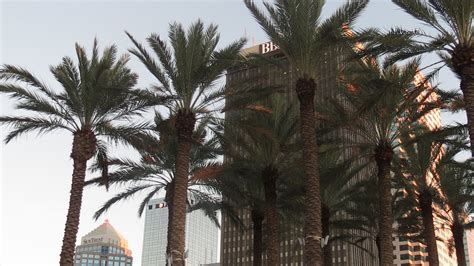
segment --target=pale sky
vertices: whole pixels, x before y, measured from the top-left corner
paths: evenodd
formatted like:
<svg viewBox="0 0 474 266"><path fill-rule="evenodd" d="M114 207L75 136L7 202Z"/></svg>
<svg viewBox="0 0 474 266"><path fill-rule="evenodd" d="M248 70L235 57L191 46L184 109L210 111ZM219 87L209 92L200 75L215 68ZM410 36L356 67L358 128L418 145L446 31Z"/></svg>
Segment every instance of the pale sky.
<svg viewBox="0 0 474 266"><path fill-rule="evenodd" d="M49 66L58 64L65 54L75 59L74 43L78 42L90 50L94 37L98 38L101 47L116 43L122 53L132 46L123 30L129 31L141 43L151 33L166 34L170 22L178 21L186 25L200 17L205 23L218 23L222 46L246 34L249 39L248 46L252 45L252 38L257 43L268 41L241 1L228 0L214 1L161 1L157 0L111 1L40 1L0 1L0 63L13 64L27 68L52 87L58 86L49 71ZM69 157L73 137L67 132L58 132L44 136L28 135L15 140L8 145L0 144L0 266L27 265L58 265L59 256L68 204L72 170L72 161ZM99 206L114 194L114 189L107 193L104 189L87 188L84 193L78 239L99 225L106 219L127 238L134 257L134 265L140 266L144 220L137 217L138 204L142 197L136 197L126 203L117 205L98 221L93 221L92 216ZM359 21L358 26L376 26L386 28L397 24L411 28L422 26L402 12L388 0L373 0ZM144 87L155 81L138 61L132 57L130 67L140 75L139 86ZM443 88L458 88L458 81L448 69L441 73L438 80ZM11 101L4 96L0 96L0 114L14 114ZM328 0L324 17L341 4L342 0ZM464 114L442 116L445 123L456 121L465 122ZM3 140L6 133L6 127L0 127L0 136ZM122 149L117 149L120 155L134 154Z"/></svg>

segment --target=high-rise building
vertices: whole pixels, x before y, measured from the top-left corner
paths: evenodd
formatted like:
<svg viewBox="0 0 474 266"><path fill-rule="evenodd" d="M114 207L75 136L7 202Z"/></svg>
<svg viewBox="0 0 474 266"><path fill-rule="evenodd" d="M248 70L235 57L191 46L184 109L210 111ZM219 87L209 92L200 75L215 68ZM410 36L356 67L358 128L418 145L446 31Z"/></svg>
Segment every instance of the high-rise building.
<svg viewBox="0 0 474 266"><path fill-rule="evenodd" d="M186 257L186 265L193 266L198 266L201 264L212 263L218 261L218 228L200 209L187 214L186 221L186 245L185 249ZM166 265L166 251L167 239L168 217L168 207L163 198L150 200L146 209L144 234L142 256L142 266L161 266Z"/></svg>
<svg viewBox="0 0 474 266"><path fill-rule="evenodd" d="M224 216L222 224L221 253L221 265L251 265L253 260L252 253L252 223L249 211L243 210L239 214L244 224L244 230L233 225L230 219ZM368 239L358 244L367 250L362 249L341 241L335 241L331 243L333 265L349 266L358 265L365 266L378 265L376 242ZM340 55L328 53L319 67L318 88L315 99L317 101L332 96L336 91L340 70L343 65ZM393 241L394 249L394 265L402 266L413 265L426 265L427 252L424 245L410 240L403 236L395 236ZM282 224L281 247L281 265L303 265L303 249L297 237L302 235L302 229L297 226L289 224ZM266 85L275 84L283 84L291 80L288 73L273 69L267 69L239 67L228 71L226 78L227 84L231 87L236 84L264 75ZM444 241L438 241L438 252L441 265L456 265L456 256L450 253L447 244L450 237L450 231L443 225L441 219L434 219L438 229L437 236ZM270 42L243 49L243 54L264 54L268 56L281 57L277 46ZM431 131L441 128L440 110L433 110L420 119L419 123L426 125ZM432 93L428 83L427 90L419 97L429 101L437 101L437 95ZM414 77L414 82L418 84L424 81L424 76L420 73ZM289 93L288 99L292 101L296 100L294 95L291 91L293 84L288 84ZM339 132L341 138L349 140L354 136L347 135L343 132ZM265 263L265 253L262 259ZM369 255L370 251L374 256Z"/></svg>
<svg viewBox="0 0 474 266"><path fill-rule="evenodd" d="M464 244L465 250L466 264L470 266L474 266L474 230L472 229L466 229L464 235Z"/></svg>
<svg viewBox="0 0 474 266"><path fill-rule="evenodd" d="M428 265L427 258L428 254L425 245L414 241L404 236L394 236L393 240L394 252L394 265L400 266L417 265ZM453 266L457 265L456 256L454 252L450 252L448 244L450 239L452 238L452 234L448 226L445 225L443 220L434 213L434 224L436 229L436 237L441 241L437 241L438 258L441 266ZM438 100L437 94L433 92L430 84L426 82L424 75L420 71L414 78L414 83L417 85L424 85L427 89L418 97L418 101L435 102ZM425 126L430 130L438 130L442 126L440 113L442 112L438 109L434 109L419 119L419 123ZM432 178L432 182L437 182L436 179Z"/></svg>
<svg viewBox="0 0 474 266"><path fill-rule="evenodd" d="M105 220L105 222L94 230L82 237L80 245L76 247L75 260L75 266L132 266L132 252L128 248L128 241L110 224L108 220Z"/></svg>
<svg viewBox="0 0 474 266"><path fill-rule="evenodd" d="M253 258L252 247L253 239L251 213L247 210L240 210L239 215L243 222L243 229L235 226L229 218L223 215L221 245L221 265L252 265ZM267 85L286 84L289 93L284 96L290 101L297 101L294 91L291 74L278 69L265 69L259 68L238 67L228 70L225 81L231 89L234 84L257 79ZM321 101L327 97L335 96L337 90L340 70L342 66L342 57L336 52L331 53L327 52L321 61L322 63L318 68L318 86L315 97L315 101ZM303 265L303 248L301 244L302 230L300 226L282 221L280 240L280 260L282 265ZM342 241L337 240L331 242L333 265L370 266L377 264L368 252ZM282 56L277 46L270 42L243 49L242 54L263 54L267 56L281 58ZM369 240L364 240L357 244L376 254L375 243ZM352 138L342 132L338 132L342 138ZM266 262L266 255L263 253L262 261Z"/></svg>

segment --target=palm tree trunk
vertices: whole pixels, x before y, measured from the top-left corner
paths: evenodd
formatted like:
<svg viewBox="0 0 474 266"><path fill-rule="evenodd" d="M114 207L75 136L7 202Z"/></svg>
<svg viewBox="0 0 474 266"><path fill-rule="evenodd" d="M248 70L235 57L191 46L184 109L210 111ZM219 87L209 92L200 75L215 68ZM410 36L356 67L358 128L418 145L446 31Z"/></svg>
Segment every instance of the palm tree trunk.
<svg viewBox="0 0 474 266"><path fill-rule="evenodd" d="M251 212L251 216L253 227L253 266L262 266L262 229L263 217L258 211L252 210Z"/></svg>
<svg viewBox="0 0 474 266"><path fill-rule="evenodd" d="M70 193L68 213L67 214L67 219L64 232L63 243L60 256L60 266L73 266L73 259L75 251L76 241L80 218L80 213L82 202L82 198L85 178L86 166L86 161L82 160L78 161L74 160L74 165L71 189Z"/></svg>
<svg viewBox="0 0 474 266"><path fill-rule="evenodd" d="M393 228L392 205L391 182L391 163L393 156L393 151L388 144L381 144L375 151L375 158L377 165L377 169L379 201L379 231L380 247L379 252L380 256L381 266L393 266L393 247L392 240Z"/></svg>
<svg viewBox="0 0 474 266"><path fill-rule="evenodd" d="M375 241L376 242L378 258L379 265L382 265L381 256L382 258L381 253L381 247L379 234L377 234Z"/></svg>
<svg viewBox="0 0 474 266"><path fill-rule="evenodd" d="M296 91L300 105L301 135L303 142L303 148L304 168L306 180L305 193L305 222L304 226L305 244L305 248L304 252L305 258L305 265L313 266L314 265L322 265L322 252L320 242L320 237L322 236L321 211L320 183L316 135L316 124L314 103L314 99L316 87L315 81L311 78L305 76L296 80Z"/></svg>
<svg viewBox="0 0 474 266"><path fill-rule="evenodd" d="M453 235L455 245L457 260L457 265L460 266L467 266L467 265L464 246L464 231L463 227L460 223L456 222L451 226L451 230Z"/></svg>
<svg viewBox="0 0 474 266"><path fill-rule="evenodd" d="M471 72L461 77L461 81L460 86L464 96L464 100L467 117L468 126L471 143L474 143L474 65L470 70L465 72ZM471 151L473 157L474 155L474 145L471 145Z"/></svg>
<svg viewBox="0 0 474 266"><path fill-rule="evenodd" d="M452 62L456 73L461 79L460 88L463 93L468 125L469 132L471 143L474 143L474 59L474 50L471 45L471 47L456 47L452 58ZM474 155L474 145L471 145L471 151L473 157Z"/></svg>
<svg viewBox="0 0 474 266"><path fill-rule="evenodd" d="M167 236L166 257L166 265L169 266L171 262L167 259L171 257L170 249L171 251L170 242L171 230L171 226L173 223L172 219L173 215L172 213L173 207L172 209L173 203L173 198L174 182L170 182L167 187L166 190L165 201L168 207L168 221Z"/></svg>
<svg viewBox="0 0 474 266"><path fill-rule="evenodd" d="M196 120L194 114L184 111L179 111L176 118L177 141L176 172L173 196L172 217L171 231L169 240L170 252L172 256L172 266L185 266L185 259L184 255L185 249L185 233L187 206L187 191L189 171L189 163L192 144L192 136Z"/></svg>
<svg viewBox="0 0 474 266"><path fill-rule="evenodd" d="M324 204L322 204L322 232L323 232L322 236L325 237L329 235L330 233L330 211L328 207ZM331 247L329 244L323 247L324 265L324 266L328 266L332 265L332 260Z"/></svg>
<svg viewBox="0 0 474 266"><path fill-rule="evenodd" d="M433 217L432 202L432 195L428 192L422 192L419 197L420 201L420 207L422 216L424 231L423 229L423 234L427 245L428 259L430 266L438 266L439 262L437 246L437 242L435 232Z"/></svg>
<svg viewBox="0 0 474 266"><path fill-rule="evenodd" d="M60 266L70 266L74 265L74 257L77 235L80 219L80 214L82 203L82 199L87 165L87 161L94 155L96 147L96 138L92 131L88 130L75 132L74 137L71 157L73 160L73 168L72 181L70 193L69 204L62 245L60 256Z"/></svg>
<svg viewBox="0 0 474 266"><path fill-rule="evenodd" d="M266 222L267 244L267 265L280 265L280 253L279 228L279 222L277 210L277 195L276 184L278 176L277 170L269 167L264 170L262 174L264 186L265 196L265 218Z"/></svg>

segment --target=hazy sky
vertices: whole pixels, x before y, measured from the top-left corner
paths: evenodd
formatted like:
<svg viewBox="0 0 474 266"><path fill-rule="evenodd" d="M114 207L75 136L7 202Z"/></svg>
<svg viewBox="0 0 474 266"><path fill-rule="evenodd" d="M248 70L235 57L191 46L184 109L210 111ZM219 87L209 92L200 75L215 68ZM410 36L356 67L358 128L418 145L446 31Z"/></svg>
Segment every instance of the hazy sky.
<svg viewBox="0 0 474 266"><path fill-rule="evenodd" d="M90 50L94 37L98 38L101 47L116 43L122 53L132 46L123 30L129 31L138 40L142 41L151 33L166 34L169 23L175 21L187 24L199 18L205 22L218 24L221 35L221 44L225 45L247 33L250 46L253 38L256 43L267 41L265 36L248 12L241 1L225 0L217 1L168 1L144 0L140 1L48 1L4 1L0 3L0 62L26 67L52 87L58 86L49 71L49 66L59 63L61 58L66 55L75 58L74 43L78 42ZM59 132L43 136L29 135L18 139L7 145L1 144L0 149L0 237L0 266L23 265L57 265L60 251L68 203L72 169L72 161L69 157L73 137L66 132ZM91 216L103 202L113 195L114 189L107 193L104 189L86 188L84 195L78 239L99 225L107 218L128 240L134 256L134 265L140 265L143 233L143 220L137 217L138 202L142 197L136 197L126 203L117 205L100 220L94 221ZM387 28L397 24L412 28L420 26L387 0L373 0L359 21L358 26L375 26ZM153 77L133 57L130 66L140 75L139 86L145 86L153 82ZM446 70L438 77L442 87L455 89L459 82L450 71ZM12 102L0 95L1 114L13 114ZM344 1L338 0L328 0L325 16ZM464 114L443 116L444 121L464 121ZM5 127L1 127L0 134L2 140L6 133ZM121 155L128 154L126 150L118 150Z"/></svg>

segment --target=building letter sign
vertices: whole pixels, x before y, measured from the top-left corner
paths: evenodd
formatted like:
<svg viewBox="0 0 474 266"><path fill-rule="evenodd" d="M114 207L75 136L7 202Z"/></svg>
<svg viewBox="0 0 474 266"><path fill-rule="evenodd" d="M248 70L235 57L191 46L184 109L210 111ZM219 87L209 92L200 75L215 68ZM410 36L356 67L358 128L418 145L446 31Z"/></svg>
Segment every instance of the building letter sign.
<svg viewBox="0 0 474 266"><path fill-rule="evenodd" d="M263 54L271 52L279 49L279 47L275 44L272 42L268 42L260 45L260 53Z"/></svg>

